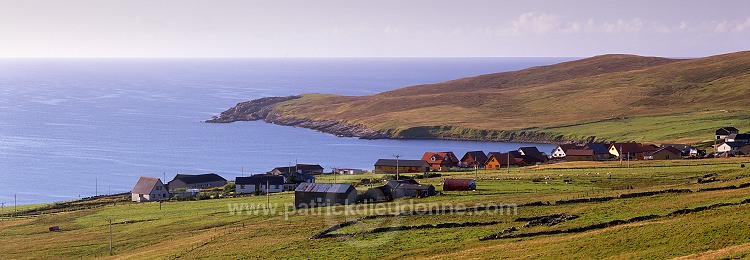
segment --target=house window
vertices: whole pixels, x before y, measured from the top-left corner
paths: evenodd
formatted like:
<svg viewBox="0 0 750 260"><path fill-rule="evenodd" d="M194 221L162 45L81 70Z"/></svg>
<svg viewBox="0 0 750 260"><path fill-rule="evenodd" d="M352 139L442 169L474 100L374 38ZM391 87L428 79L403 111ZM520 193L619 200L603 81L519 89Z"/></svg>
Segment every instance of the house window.
<svg viewBox="0 0 750 260"><path fill-rule="evenodd" d="M245 185L240 185L240 189L245 189Z"/></svg>

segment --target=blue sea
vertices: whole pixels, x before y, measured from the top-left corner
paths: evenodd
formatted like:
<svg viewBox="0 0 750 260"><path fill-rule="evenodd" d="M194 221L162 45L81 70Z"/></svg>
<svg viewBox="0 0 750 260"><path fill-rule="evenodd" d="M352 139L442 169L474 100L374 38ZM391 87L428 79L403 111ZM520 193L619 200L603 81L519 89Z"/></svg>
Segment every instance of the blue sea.
<svg viewBox="0 0 750 260"><path fill-rule="evenodd" d="M0 59L0 201L12 206L15 195L19 204L44 203L70 200L88 196L126 192L132 189L139 176L165 177L168 181L176 174L216 173L228 179L243 175L266 172L278 166L300 163L320 164L328 170L334 167L372 169L375 160L399 154L405 159L419 159L425 151L452 151L460 157L469 150L508 151L528 144L431 140L367 140L337 137L306 129L273 125L262 122L240 122L228 124L201 123L240 102L268 96L282 96L309 93L328 93L348 95L366 95L417 84L434 83L469 76L520 69L572 60L568 58L365 58L332 59ZM552 151L552 145L536 145L543 151Z"/></svg>

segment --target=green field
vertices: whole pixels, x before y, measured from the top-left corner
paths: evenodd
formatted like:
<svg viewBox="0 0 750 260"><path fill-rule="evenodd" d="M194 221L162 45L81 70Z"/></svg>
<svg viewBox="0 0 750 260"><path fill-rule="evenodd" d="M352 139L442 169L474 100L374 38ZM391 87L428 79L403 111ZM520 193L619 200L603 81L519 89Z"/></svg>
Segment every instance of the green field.
<svg viewBox="0 0 750 260"><path fill-rule="evenodd" d="M66 259L109 258L109 219L113 222L112 231L114 258L147 259L183 258L389 258L537 258L671 258L683 256L712 258L747 257L750 253L750 187L741 184L750 183L750 158L631 162L622 165L618 162L593 162L563 163L524 168L512 168L510 173L490 171L445 173L440 177L420 180L434 185L442 192L442 179L456 177L477 178L478 190L469 192L446 192L434 197L398 200L394 202L344 207L327 207L295 212L286 207L293 202L293 192L270 195L271 209L266 208L267 196L257 196L162 203L136 203L108 201L92 201L66 211L44 211L40 214L7 219L0 224L0 258L7 259L61 258ZM555 225L522 227L529 221L518 218L531 218L562 213L579 217ZM424 214L427 209L464 209L489 205L502 206L502 210L443 212ZM337 176L337 183L357 183L362 179L380 179L382 174ZM330 232L331 238L309 239L314 235L345 221L356 221L355 224ZM487 240L479 239L512 227L521 227L510 236ZM690 192L666 192L631 197L622 194L689 188ZM606 227L590 228L599 224L645 216L649 219L611 225ZM718 181L699 184L697 178L715 172ZM332 176L320 176L317 182L333 182ZM402 212L412 212L417 214L398 216L387 215ZM49 226L59 226L62 231L48 232ZM611 198L605 201L584 201L580 199ZM391 226L408 230L383 231ZM381 217L363 219L374 214ZM476 225L454 226L468 223ZM360 191L369 186L359 186Z"/></svg>

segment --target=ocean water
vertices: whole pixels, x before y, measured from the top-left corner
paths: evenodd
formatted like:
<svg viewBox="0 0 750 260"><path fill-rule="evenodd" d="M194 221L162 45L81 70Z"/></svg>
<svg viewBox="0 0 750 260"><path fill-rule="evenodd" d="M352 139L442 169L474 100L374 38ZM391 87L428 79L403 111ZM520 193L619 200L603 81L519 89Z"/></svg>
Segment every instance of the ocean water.
<svg viewBox="0 0 750 260"><path fill-rule="evenodd" d="M436 58L420 59L384 58L378 59L14 59L0 60L0 201L12 205L16 195L18 204L43 203L68 200L100 194L128 192L140 176L166 177L167 181L177 174L217 173L228 179L253 173L262 173L294 162L320 164L327 169L334 167L372 169L375 160L400 154L406 159L419 159L424 151L452 151L460 157L469 150L500 151L514 150L525 144L431 140L364 140L353 138L341 138L301 128L279 126L260 122L240 122L228 124L201 123L239 102L267 96L281 96L308 93L329 93L349 95L367 95L410 85L440 82L463 77L557 63L571 58ZM552 145L537 145L541 150L550 152Z"/></svg>

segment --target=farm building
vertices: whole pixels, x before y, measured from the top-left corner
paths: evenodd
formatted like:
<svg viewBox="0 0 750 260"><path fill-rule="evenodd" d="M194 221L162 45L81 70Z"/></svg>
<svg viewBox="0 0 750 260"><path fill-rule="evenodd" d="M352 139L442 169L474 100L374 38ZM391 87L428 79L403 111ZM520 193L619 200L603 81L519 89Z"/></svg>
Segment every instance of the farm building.
<svg viewBox="0 0 750 260"><path fill-rule="evenodd" d="M422 160L426 161L430 166L430 170L435 171L445 171L452 167L458 166L459 161L453 152L447 151L449 152L425 152L422 158Z"/></svg>
<svg viewBox="0 0 750 260"><path fill-rule="evenodd" d="M747 143L742 146L738 148L737 149L737 153L741 155L750 155L750 143Z"/></svg>
<svg viewBox="0 0 750 260"><path fill-rule="evenodd" d="M370 188L362 195L362 199L367 202L379 202L388 201L392 200L391 191L391 187L389 186L377 186L379 187L374 187Z"/></svg>
<svg viewBox="0 0 750 260"><path fill-rule="evenodd" d="M561 144L563 145L559 145L554 149L552 150L551 154L553 159L560 159L565 158L567 154L566 151L570 149L581 149L583 148L575 144Z"/></svg>
<svg viewBox="0 0 750 260"><path fill-rule="evenodd" d="M399 173L421 173L429 171L430 167L426 161L422 160L404 160L384 159L380 159L374 164L375 168L374 172L382 174L382 173L395 174L397 171L397 167Z"/></svg>
<svg viewBox="0 0 750 260"><path fill-rule="evenodd" d="M414 197L421 198L430 196L434 196L436 194L434 186L429 184L420 184L416 181L412 179L403 179L401 180L391 180L383 187L387 187L390 192L390 197L393 199L398 199L404 197Z"/></svg>
<svg viewBox="0 0 750 260"><path fill-rule="evenodd" d="M474 180L470 179L445 179L444 181L443 190L446 191L463 191L476 190L476 183Z"/></svg>
<svg viewBox="0 0 750 260"><path fill-rule="evenodd" d="M142 176L140 178L131 192L131 198L133 202L139 202L154 201L161 200L169 198L169 193L166 187L159 178L155 178Z"/></svg>
<svg viewBox="0 0 750 260"><path fill-rule="evenodd" d="M297 164L292 166L287 166L277 167L270 171L269 173L276 175L281 175L285 173L295 172L299 172L307 174L322 174L324 170L322 166L315 164Z"/></svg>
<svg viewBox="0 0 750 260"><path fill-rule="evenodd" d="M334 168L334 173L339 174L346 174L350 175L357 174L362 174L366 172L362 169L344 168L336 168L335 170Z"/></svg>
<svg viewBox="0 0 750 260"><path fill-rule="evenodd" d="M284 191L284 177L276 175L254 175L247 177L237 177L235 182L236 188L236 193L241 194L248 194L257 192L264 193L271 193L280 192Z"/></svg>
<svg viewBox="0 0 750 260"><path fill-rule="evenodd" d="M486 154L482 151L469 151L464 155L460 161L460 167L477 167L484 168L484 164L487 160L488 159Z"/></svg>
<svg viewBox="0 0 750 260"><path fill-rule="evenodd" d="M698 150L694 147L690 145L686 144L664 144L660 145L660 148L671 147L675 148L681 152L681 156L684 157L695 157L699 155Z"/></svg>
<svg viewBox="0 0 750 260"><path fill-rule="evenodd" d="M666 160L681 159L682 157L682 152L676 148L669 146L667 146L656 151L651 155L651 159L656 160Z"/></svg>
<svg viewBox="0 0 750 260"><path fill-rule="evenodd" d="M612 154L610 154L609 149L609 145L605 143L601 143L591 142L583 146L583 149L589 149L593 151L593 160L598 161L604 160L608 160L612 158Z"/></svg>
<svg viewBox="0 0 750 260"><path fill-rule="evenodd" d="M746 142L744 143L750 142L750 133L745 133L747 134L733 134L729 135L726 139L726 142Z"/></svg>
<svg viewBox="0 0 750 260"><path fill-rule="evenodd" d="M644 145L640 143L612 143L609 147L609 152L615 157L620 158L622 154L622 159L627 160L642 160L649 156L652 153L658 150L657 147L653 147L648 145Z"/></svg>
<svg viewBox="0 0 750 260"><path fill-rule="evenodd" d="M566 154L565 160L569 161L590 161L594 160L594 151L589 149L569 149Z"/></svg>
<svg viewBox="0 0 750 260"><path fill-rule="evenodd" d="M738 149L743 146L747 144L743 142L726 142L728 143L723 143L717 146L717 152L723 154L727 155L729 154L734 155L738 154Z"/></svg>
<svg viewBox="0 0 750 260"><path fill-rule="evenodd" d="M217 187L221 187L227 184L227 180L220 176L214 173L207 174L192 175L184 174L177 174L167 185L170 190L183 189L195 189Z"/></svg>
<svg viewBox="0 0 750 260"><path fill-rule="evenodd" d="M532 164L543 163L548 161L548 159L547 155L539 151L538 148L534 147L522 147L517 150L528 164Z"/></svg>
<svg viewBox="0 0 750 260"><path fill-rule="evenodd" d="M727 138L729 135L734 134L738 134L739 132L740 131L736 128L732 127L723 127L716 130L715 134L716 136L716 140L721 140Z"/></svg>
<svg viewBox="0 0 750 260"><path fill-rule="evenodd" d="M348 184L313 183L302 183L295 189L295 208L309 208L325 206L331 206L355 204L357 200L357 191L352 185Z"/></svg>

